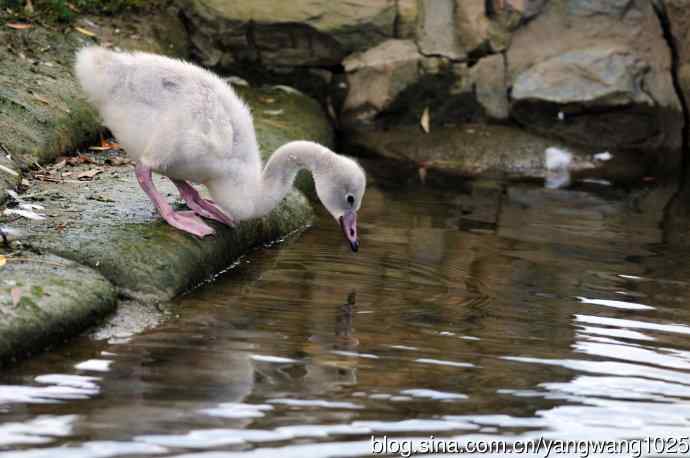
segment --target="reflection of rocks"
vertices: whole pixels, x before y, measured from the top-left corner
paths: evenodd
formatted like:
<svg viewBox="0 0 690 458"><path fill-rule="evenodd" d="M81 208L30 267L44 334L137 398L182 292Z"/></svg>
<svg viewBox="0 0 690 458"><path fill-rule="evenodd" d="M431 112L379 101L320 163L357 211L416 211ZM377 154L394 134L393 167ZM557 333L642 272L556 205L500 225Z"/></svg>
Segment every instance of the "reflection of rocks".
<svg viewBox="0 0 690 458"><path fill-rule="evenodd" d="M389 159L393 159L407 165L410 169L461 177L489 177L511 179L543 179L546 173L544 161L545 151L555 143L515 128L504 126L468 125L462 127L439 128L426 135L416 128L393 129L383 132L361 132L354 134L348 139L355 146ZM639 178L644 172L643 166L624 155L614 155L613 159L605 162L593 160L592 156L573 149L574 157L568 169L574 178L597 177L605 176L624 181ZM456 186L460 183L456 180L448 182Z"/></svg>

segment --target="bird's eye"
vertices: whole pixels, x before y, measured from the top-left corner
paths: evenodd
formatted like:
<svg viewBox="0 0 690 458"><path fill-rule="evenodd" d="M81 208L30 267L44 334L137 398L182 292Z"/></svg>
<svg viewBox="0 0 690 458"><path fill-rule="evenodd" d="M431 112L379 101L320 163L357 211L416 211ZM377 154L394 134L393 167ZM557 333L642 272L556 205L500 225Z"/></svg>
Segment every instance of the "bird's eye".
<svg viewBox="0 0 690 458"><path fill-rule="evenodd" d="M347 202L352 206L354 203L355 199L353 195L350 194L346 196L346 198Z"/></svg>

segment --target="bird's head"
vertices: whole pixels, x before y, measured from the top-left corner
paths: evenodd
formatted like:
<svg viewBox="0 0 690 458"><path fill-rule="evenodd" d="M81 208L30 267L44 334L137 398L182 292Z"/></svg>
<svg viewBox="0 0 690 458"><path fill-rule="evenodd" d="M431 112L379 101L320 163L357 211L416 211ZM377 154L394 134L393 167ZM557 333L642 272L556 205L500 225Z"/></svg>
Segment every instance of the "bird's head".
<svg viewBox="0 0 690 458"><path fill-rule="evenodd" d="M347 241L354 252L358 251L359 245L357 230L357 212L361 205L366 186L366 177L364 171L358 163L347 157L333 154L324 170L314 176L317 195L328 211L339 223Z"/></svg>

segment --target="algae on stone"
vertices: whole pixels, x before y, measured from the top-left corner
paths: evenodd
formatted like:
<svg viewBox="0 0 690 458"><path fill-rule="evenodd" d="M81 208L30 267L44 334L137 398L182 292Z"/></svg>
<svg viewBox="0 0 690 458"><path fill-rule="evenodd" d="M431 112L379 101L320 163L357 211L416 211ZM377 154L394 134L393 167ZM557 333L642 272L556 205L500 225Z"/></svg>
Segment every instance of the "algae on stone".
<svg viewBox="0 0 690 458"><path fill-rule="evenodd" d="M20 358L30 353L42 350L45 346L54 344L87 328L115 308L117 296L115 289L103 276L91 269L66 259L51 255L41 255L25 252L15 257L10 257L0 269L0 363L16 358Z"/></svg>

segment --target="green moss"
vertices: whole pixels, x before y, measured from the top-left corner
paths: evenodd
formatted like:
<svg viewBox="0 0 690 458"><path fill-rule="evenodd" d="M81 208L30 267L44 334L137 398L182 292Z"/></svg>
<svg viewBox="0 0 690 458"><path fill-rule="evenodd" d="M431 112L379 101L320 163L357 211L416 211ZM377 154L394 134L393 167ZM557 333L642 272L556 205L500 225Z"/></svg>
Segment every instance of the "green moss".
<svg viewBox="0 0 690 458"><path fill-rule="evenodd" d="M127 11L138 11L164 8L166 4L171 3L167 0L33 0L34 11L26 11L24 0L0 0L0 8L8 10L14 17L24 19L34 19L38 17L43 20L65 22L70 22L82 14L99 14L110 15L121 14Z"/></svg>
<svg viewBox="0 0 690 458"><path fill-rule="evenodd" d="M116 302L116 290L101 275L92 270L56 256L22 253L21 257L24 261L10 261L3 267L0 282L0 363L41 350L46 346L78 332L93 324L96 319L113 310ZM17 289L20 296L16 302ZM14 289L16 298L11 297Z"/></svg>

